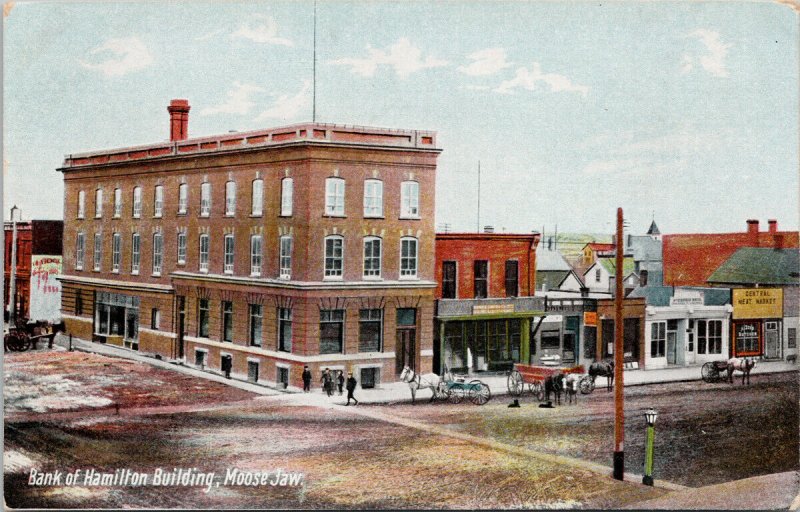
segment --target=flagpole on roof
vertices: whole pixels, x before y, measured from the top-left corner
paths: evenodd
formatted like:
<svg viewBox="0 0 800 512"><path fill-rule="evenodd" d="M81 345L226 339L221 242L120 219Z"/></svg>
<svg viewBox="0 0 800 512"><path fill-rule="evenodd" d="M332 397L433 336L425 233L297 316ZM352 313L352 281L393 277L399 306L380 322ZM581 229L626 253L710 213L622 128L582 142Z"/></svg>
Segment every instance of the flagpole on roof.
<svg viewBox="0 0 800 512"><path fill-rule="evenodd" d="M313 62L312 85L312 123L316 121L316 54L316 18L317 4L316 0L314 0L313 23Z"/></svg>

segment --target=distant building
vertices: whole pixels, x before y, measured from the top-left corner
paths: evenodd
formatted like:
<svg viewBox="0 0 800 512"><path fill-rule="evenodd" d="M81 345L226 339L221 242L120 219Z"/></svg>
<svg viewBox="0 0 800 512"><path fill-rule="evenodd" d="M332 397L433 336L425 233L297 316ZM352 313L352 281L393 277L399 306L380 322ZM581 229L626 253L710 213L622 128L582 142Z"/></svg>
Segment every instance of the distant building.
<svg viewBox="0 0 800 512"><path fill-rule="evenodd" d="M613 295L615 292L615 284L617 276L616 259L612 257L603 257L598 259L586 269L583 275L583 281L585 286L593 293L607 293ZM623 287L626 295L639 285L639 277L634 270L635 268L634 259L626 256L623 260Z"/></svg>
<svg viewBox="0 0 800 512"><path fill-rule="evenodd" d="M12 303L9 299L12 258L13 223L4 222L5 241L4 264L4 310L8 313L12 307L16 307L16 317L37 320L56 321L60 320L61 283L55 278L62 272L62 243L63 221L57 220L16 221L17 237L15 299Z"/></svg>
<svg viewBox="0 0 800 512"><path fill-rule="evenodd" d="M598 258L605 257L610 257L614 256L615 249L616 245L613 243L605 243L592 242L585 244L581 251L582 257L581 266L588 266L595 262Z"/></svg>
<svg viewBox="0 0 800 512"><path fill-rule="evenodd" d="M566 291L579 292L583 286L583 283L566 260L559 251L552 249L544 248L540 245L537 249L537 261L536 276L537 290L542 292L558 290L559 291Z"/></svg>

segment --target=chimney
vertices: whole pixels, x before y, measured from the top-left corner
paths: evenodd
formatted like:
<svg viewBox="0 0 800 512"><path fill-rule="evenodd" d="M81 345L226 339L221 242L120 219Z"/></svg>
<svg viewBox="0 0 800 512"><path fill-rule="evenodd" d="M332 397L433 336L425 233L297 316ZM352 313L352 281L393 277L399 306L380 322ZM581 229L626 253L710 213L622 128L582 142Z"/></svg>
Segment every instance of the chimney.
<svg viewBox="0 0 800 512"><path fill-rule="evenodd" d="M190 107L187 99L172 99L167 109L170 115L170 141L180 141L188 138L188 116Z"/></svg>
<svg viewBox="0 0 800 512"><path fill-rule="evenodd" d="M768 222L769 229L769 233L773 234L777 233L778 229L777 228L777 220L773 219L769 219Z"/></svg>
<svg viewBox="0 0 800 512"><path fill-rule="evenodd" d="M754 219L747 219L747 232L750 236L750 242L754 247L758 247L759 243L759 221Z"/></svg>

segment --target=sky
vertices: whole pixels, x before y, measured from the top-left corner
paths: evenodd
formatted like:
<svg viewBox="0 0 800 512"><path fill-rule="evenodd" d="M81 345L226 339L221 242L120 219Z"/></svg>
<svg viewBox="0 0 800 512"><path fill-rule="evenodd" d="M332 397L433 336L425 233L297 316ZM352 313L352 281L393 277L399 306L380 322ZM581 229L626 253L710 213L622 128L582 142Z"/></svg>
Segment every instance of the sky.
<svg viewBox="0 0 800 512"><path fill-rule="evenodd" d="M437 168L436 225L454 231L473 231L486 224L507 232L613 232L617 207L623 207L631 234L644 233L654 218L663 233L745 231L747 219L778 219L780 229L798 229L798 15L785 4L754 2L578 2L384 1L319 1L316 7L316 121L437 131L441 153ZM3 30L3 209L6 220L11 203L20 207L23 219L63 217L63 177L58 171L65 154L158 142L168 139L167 105L172 97L190 100L189 137L273 127L312 120L314 33L314 2L127 2L123 3L18 2L5 8ZM477 212L480 165L480 218Z"/></svg>

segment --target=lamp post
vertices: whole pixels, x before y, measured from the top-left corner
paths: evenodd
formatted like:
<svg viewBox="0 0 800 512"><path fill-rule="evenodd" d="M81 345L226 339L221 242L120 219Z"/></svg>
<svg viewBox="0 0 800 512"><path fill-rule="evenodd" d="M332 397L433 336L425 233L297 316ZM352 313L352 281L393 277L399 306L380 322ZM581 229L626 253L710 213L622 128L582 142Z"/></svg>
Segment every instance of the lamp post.
<svg viewBox="0 0 800 512"><path fill-rule="evenodd" d="M9 326L15 326L16 314L16 281L17 259L17 228L14 216L15 211L19 211L18 207L15 204L10 210L10 214L12 226L12 242L10 267L9 290L9 301L8 305L9 311Z"/></svg>
<svg viewBox="0 0 800 512"><path fill-rule="evenodd" d="M652 476L653 468L654 435L654 427L658 414L656 410L650 408L644 412L647 425L645 455L645 469L642 483L645 485L653 486L654 481Z"/></svg>

